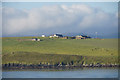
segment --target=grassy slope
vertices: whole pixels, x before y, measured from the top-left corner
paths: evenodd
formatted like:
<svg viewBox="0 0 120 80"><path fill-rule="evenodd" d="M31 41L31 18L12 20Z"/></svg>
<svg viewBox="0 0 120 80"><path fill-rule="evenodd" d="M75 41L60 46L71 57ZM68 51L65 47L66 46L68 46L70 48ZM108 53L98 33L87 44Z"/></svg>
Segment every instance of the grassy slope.
<svg viewBox="0 0 120 80"><path fill-rule="evenodd" d="M79 40L71 39L63 40L65 39L58 39L40 38L44 41L39 42L25 41L19 41L16 39L30 39L33 37L13 37L11 38L3 38L3 63L13 62L30 63L48 62L56 63L57 62L69 62L73 60L74 61L80 61L80 59L82 59L77 57L86 56L86 59L84 59L86 63L96 62L105 63L115 63L117 59L118 53L117 47L118 49L117 43L118 45L117 39L107 39L103 40L95 39ZM73 55L78 55L76 56L71 56ZM62 55L57 55L57 54L61 54Z"/></svg>

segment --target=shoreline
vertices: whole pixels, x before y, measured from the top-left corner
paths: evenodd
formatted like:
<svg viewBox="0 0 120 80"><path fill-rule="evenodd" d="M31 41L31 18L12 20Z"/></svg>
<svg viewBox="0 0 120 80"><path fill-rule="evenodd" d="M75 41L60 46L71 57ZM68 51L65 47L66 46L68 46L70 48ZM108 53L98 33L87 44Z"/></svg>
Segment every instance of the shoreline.
<svg viewBox="0 0 120 80"><path fill-rule="evenodd" d="M38 68L40 69L36 68L3 68L2 70L3 72L8 71L74 71L81 70L85 70L88 69L86 70L97 69L120 69L120 67L78 67L70 68L66 67L68 68L64 68L60 67L62 68Z"/></svg>
<svg viewBox="0 0 120 80"><path fill-rule="evenodd" d="M58 65L57 66L51 65L27 65L23 64L25 65L21 64L12 66L14 65L9 66L11 65L4 65L6 64L2 65L2 69L4 70L9 69L68 69L81 68L119 68L120 66L120 65L111 65L113 64L105 65L100 65L102 64L96 65L82 65L78 66L70 65L69 66L65 65L60 65L62 66Z"/></svg>

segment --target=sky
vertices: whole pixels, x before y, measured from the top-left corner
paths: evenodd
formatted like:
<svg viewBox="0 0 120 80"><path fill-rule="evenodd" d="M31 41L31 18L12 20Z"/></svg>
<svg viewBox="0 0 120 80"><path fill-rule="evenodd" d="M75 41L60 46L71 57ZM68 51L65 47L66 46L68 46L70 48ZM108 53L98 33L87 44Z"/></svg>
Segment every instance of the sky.
<svg viewBox="0 0 120 80"><path fill-rule="evenodd" d="M70 35L75 34L73 35L84 34L94 36L95 36L95 32L97 32L99 37L104 38L113 38L117 37L118 31L118 3L116 2L49 2L16 2L3 2L2 6L3 28L3 37L6 37L11 36L9 37L18 36L16 37L23 36L41 36L42 34L49 35L57 33L60 33L64 35Z"/></svg>

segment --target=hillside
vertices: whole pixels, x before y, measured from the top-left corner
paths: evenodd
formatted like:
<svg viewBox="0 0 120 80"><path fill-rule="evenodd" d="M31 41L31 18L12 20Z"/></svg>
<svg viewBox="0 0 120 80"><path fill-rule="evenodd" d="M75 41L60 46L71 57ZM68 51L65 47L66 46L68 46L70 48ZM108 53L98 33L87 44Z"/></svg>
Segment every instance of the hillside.
<svg viewBox="0 0 120 80"><path fill-rule="evenodd" d="M118 40L116 39L87 39L83 40L69 39L48 38L48 37L45 38L37 37L41 39L41 41L39 42L35 41L31 41L27 39L31 39L34 37L7 37L3 38L2 54L3 56L3 64L13 63L30 64L51 64L55 64L62 63L66 64L69 63L74 62L74 65L81 64L84 62L84 64L89 64L94 63L94 64L98 63L105 64L115 64L117 63L118 51Z"/></svg>

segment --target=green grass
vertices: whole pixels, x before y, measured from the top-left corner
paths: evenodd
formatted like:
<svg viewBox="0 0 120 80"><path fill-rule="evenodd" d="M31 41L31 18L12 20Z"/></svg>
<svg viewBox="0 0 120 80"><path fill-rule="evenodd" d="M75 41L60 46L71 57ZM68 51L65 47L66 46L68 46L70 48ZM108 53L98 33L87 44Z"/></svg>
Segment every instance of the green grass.
<svg viewBox="0 0 120 80"><path fill-rule="evenodd" d="M39 37L42 41L38 42L30 41L18 41L18 39L30 39L33 37L7 37L3 38L3 44L2 48L3 56L3 63L14 62L34 63L36 64L42 62L48 62L52 63L61 62L80 61L81 58L79 57L81 56L85 57L86 55L86 59L84 61L87 63L95 62L106 63L117 63L118 51L118 39L106 39L102 40L98 39L88 39L84 40L68 39L59 39L55 38L51 39L47 38L43 38Z"/></svg>

